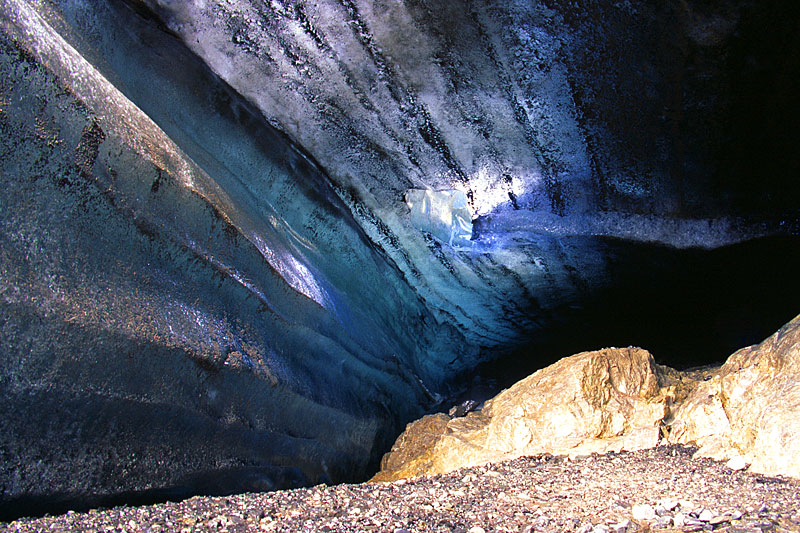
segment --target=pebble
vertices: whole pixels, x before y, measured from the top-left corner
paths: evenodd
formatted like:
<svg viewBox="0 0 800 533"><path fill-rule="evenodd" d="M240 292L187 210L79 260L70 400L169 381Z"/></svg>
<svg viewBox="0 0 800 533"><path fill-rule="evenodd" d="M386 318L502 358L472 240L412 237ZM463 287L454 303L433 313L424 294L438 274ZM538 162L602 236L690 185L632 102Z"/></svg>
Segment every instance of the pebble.
<svg viewBox="0 0 800 533"><path fill-rule="evenodd" d="M708 522L713 518L714 518L716 514L712 511L708 509L702 509L702 511L698 514L697 518L702 521L704 522Z"/></svg>
<svg viewBox="0 0 800 533"><path fill-rule="evenodd" d="M743 457L738 455L733 457L727 461L726 466L732 470L736 471L743 470L748 466Z"/></svg>
<svg viewBox="0 0 800 533"><path fill-rule="evenodd" d="M652 520L656 518L656 514L654 509L652 506L644 504L638 504L633 506L632 510L633 518L637 520Z"/></svg>
<svg viewBox="0 0 800 533"><path fill-rule="evenodd" d="M717 525L723 523L729 522L732 518L731 515L725 514L721 515L719 515L714 517L709 520L709 524L713 525Z"/></svg>
<svg viewBox="0 0 800 533"><path fill-rule="evenodd" d="M673 525L673 518L669 516L663 516L658 518L657 523L659 528L665 529Z"/></svg>
<svg viewBox="0 0 800 533"><path fill-rule="evenodd" d="M14 525L0 524L0 532L35 533L46 530L69 531L190 531L196 530L265 531L387 531L391 533L432 533L451 530L463 533L565 531L584 533L641 533L645 531L716 531L720 532L800 531L800 517L796 503L800 485L797 481L776 478L765 484L764 477L745 472L735 474L723 464L706 459L693 459L694 451L677 447L673 449L632 452L565 461L542 457L516 459L508 463L468 469L450 474L398 483L344 485L215 498L194 498L183 502L136 508L122 508L17 521ZM633 515L637 521L622 520ZM745 518L745 507L752 506Z"/></svg>
<svg viewBox="0 0 800 533"><path fill-rule="evenodd" d="M658 504L666 510L669 511L674 511L680 504L675 500L665 498L660 500L659 500Z"/></svg>
<svg viewBox="0 0 800 533"><path fill-rule="evenodd" d="M626 533L632 524L630 520L623 520L623 521L610 525L610 530L615 533Z"/></svg>

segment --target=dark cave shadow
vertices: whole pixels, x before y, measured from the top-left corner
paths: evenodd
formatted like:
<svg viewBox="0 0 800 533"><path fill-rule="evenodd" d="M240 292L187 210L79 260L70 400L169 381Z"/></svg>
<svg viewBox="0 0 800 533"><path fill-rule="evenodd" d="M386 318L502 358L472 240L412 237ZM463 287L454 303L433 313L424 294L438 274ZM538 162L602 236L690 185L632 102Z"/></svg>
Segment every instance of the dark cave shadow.
<svg viewBox="0 0 800 533"><path fill-rule="evenodd" d="M581 303L579 308L559 312L558 321L546 329L528 334L513 348L460 377L460 398L471 395L463 389L481 390L479 394L488 397L487 387L498 392L532 373L569 355L609 347L639 346L651 352L657 363L681 369L707 365L719 365L738 349L761 342L800 313L800 236L778 236L764 238L712 250L682 249L601 237L609 255L610 282L606 287L591 294Z"/></svg>

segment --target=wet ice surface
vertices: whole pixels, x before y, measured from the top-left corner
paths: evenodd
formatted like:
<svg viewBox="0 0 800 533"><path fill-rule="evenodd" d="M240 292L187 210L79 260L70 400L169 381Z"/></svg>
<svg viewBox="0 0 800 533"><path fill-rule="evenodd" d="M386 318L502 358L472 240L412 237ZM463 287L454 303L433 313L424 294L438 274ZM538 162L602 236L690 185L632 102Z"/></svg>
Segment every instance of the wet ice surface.
<svg viewBox="0 0 800 533"><path fill-rule="evenodd" d="M800 516L796 506L800 485L797 480L768 477L730 469L723 464L703 458L692 459L694 449L670 446L635 452L623 452L572 459L548 456L525 457L425 478L389 483L332 486L217 498L193 498L183 502L144 507L125 507L30 520L26 519L0 526L0 530L11 531L65 530L70 531L111 528L148 531L190 530L356 532L363 531L464 533L482 531L488 533L534 531L632 532L637 531L698 531L703 529L729 532L800 531Z"/></svg>
<svg viewBox="0 0 800 533"><path fill-rule="evenodd" d="M468 249L472 244L472 213L465 192L456 190L435 191L416 189L411 189L405 192L404 198L409 210L408 216L414 226L420 230L431 234L451 248L458 250Z"/></svg>

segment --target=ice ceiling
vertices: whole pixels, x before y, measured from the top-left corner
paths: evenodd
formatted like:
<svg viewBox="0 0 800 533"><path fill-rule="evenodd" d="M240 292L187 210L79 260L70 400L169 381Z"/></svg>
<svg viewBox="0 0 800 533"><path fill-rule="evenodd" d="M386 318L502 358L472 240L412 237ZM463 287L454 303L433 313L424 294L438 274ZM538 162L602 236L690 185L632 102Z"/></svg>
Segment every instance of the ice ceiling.
<svg viewBox="0 0 800 533"><path fill-rule="evenodd" d="M104 502L262 489L363 477L406 421L435 406L478 366L500 356L518 371L543 365L548 358L605 344L643 344L668 363L699 364L766 335L797 313L798 215L798 39L792 2L667 2L259 0L108 0L0 0L0 171L5 185L0 193L0 406L0 509L11 514Z"/></svg>

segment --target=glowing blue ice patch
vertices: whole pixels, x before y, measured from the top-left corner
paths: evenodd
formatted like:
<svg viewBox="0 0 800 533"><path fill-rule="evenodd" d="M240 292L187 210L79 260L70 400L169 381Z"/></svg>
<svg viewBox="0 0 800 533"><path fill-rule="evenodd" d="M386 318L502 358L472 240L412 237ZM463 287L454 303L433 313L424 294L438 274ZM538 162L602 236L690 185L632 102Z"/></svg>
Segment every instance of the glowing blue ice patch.
<svg viewBox="0 0 800 533"><path fill-rule="evenodd" d="M472 231L472 213L468 203L466 194L462 191L456 190L435 191L420 189L410 189L405 194L405 201L410 211L409 215L411 223L419 229L429 233L441 241L447 243L452 247L457 248L469 247L471 243Z"/></svg>

